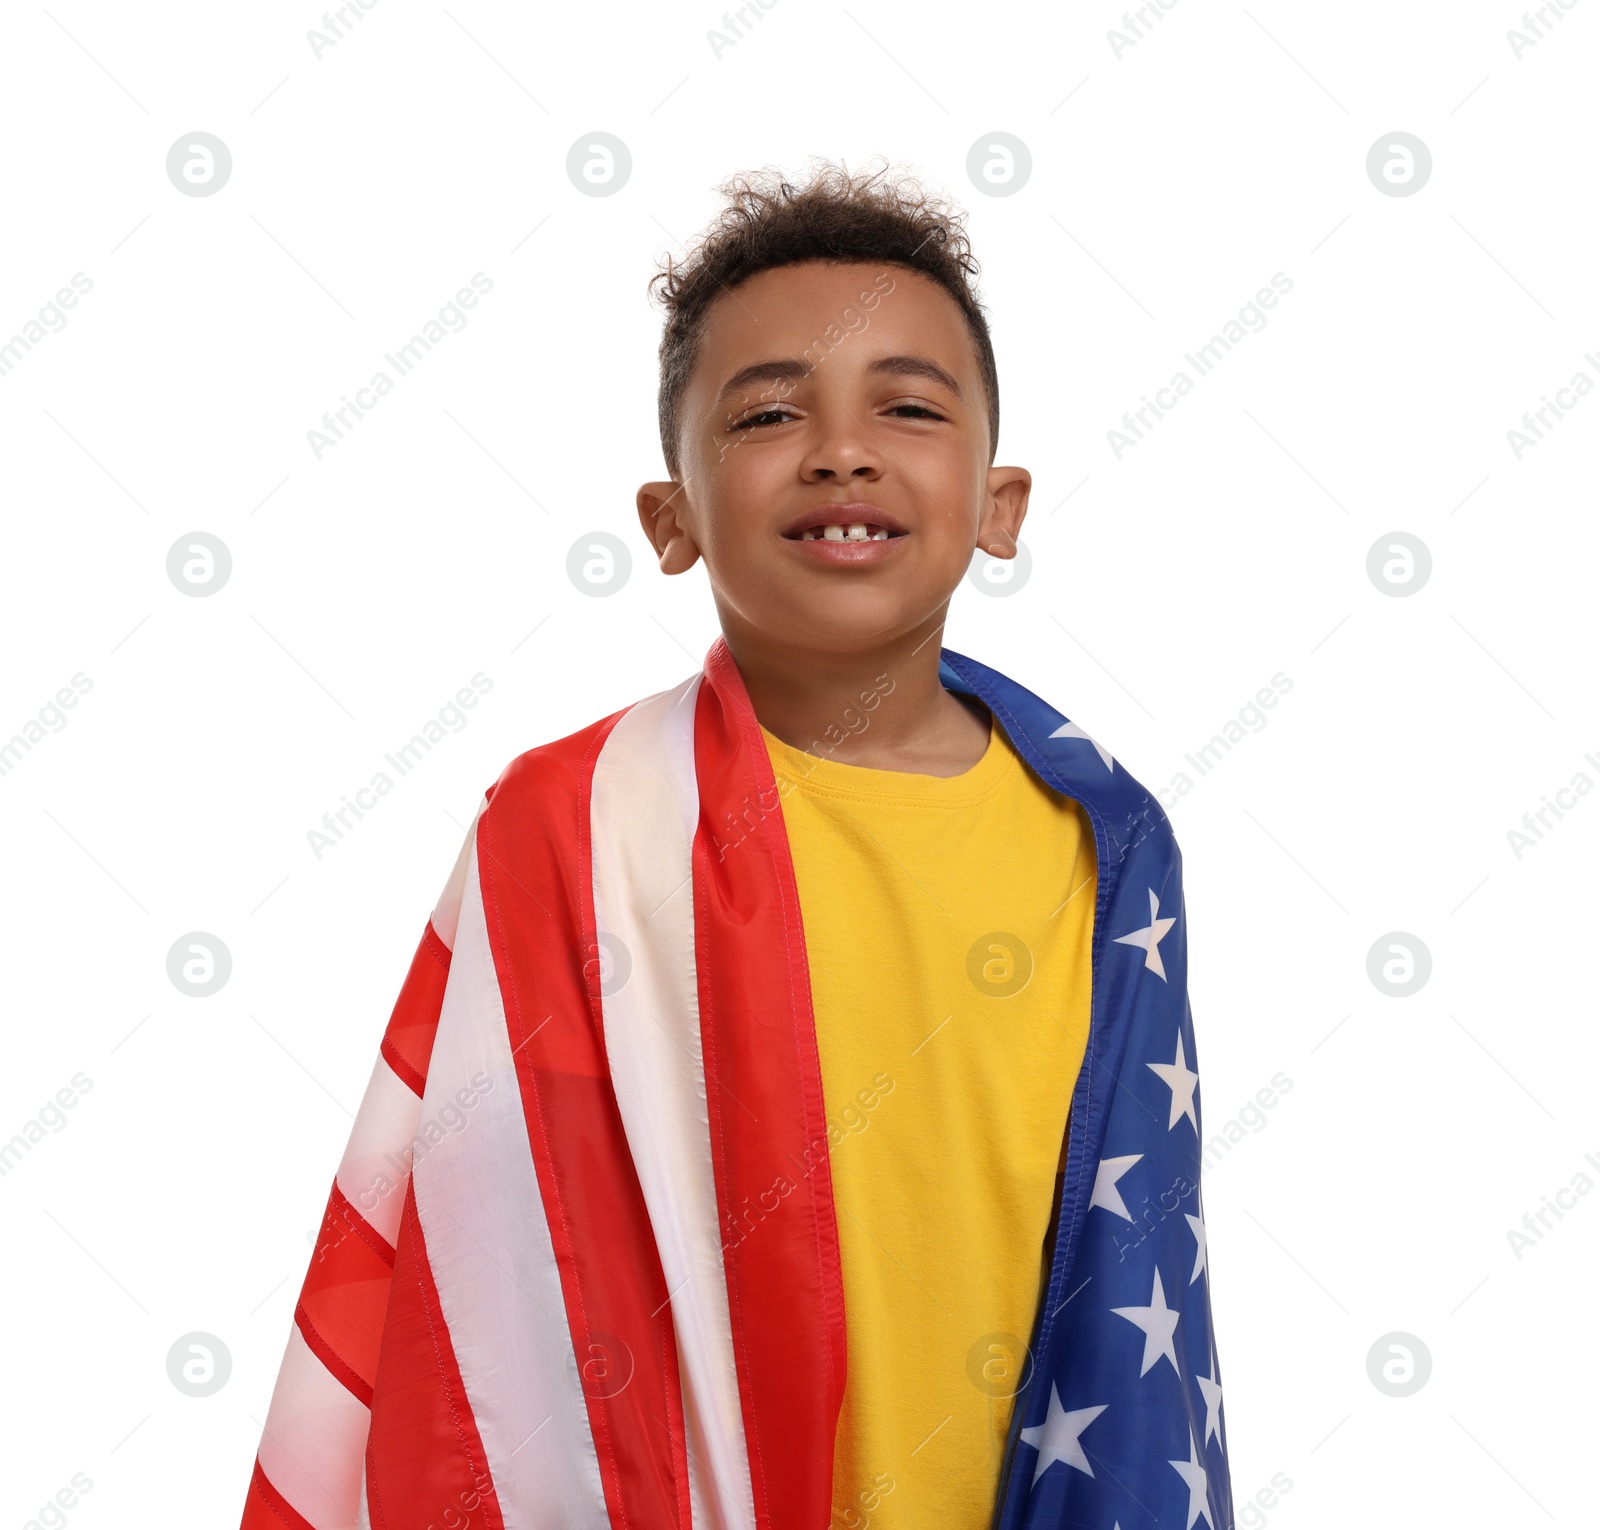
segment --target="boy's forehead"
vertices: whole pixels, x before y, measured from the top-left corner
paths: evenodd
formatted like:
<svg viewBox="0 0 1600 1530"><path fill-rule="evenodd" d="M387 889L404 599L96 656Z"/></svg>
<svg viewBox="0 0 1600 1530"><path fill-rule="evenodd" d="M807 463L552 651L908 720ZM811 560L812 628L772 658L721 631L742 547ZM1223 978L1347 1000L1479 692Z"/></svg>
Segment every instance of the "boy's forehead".
<svg viewBox="0 0 1600 1530"><path fill-rule="evenodd" d="M933 353L964 380L977 380L977 365L960 307L938 283L911 268L888 263L807 261L766 270L719 294L706 311L695 375L695 386L714 395L740 369L754 362L802 355L819 344L855 348L862 363L885 348Z"/></svg>

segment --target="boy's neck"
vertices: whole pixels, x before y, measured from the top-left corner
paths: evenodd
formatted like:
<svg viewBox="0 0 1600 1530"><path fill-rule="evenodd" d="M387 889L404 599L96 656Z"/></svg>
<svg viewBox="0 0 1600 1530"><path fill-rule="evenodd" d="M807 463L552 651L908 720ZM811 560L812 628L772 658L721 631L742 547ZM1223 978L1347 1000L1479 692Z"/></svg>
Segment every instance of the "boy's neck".
<svg viewBox="0 0 1600 1530"><path fill-rule="evenodd" d="M977 763L989 744L990 724L982 705L944 689L938 678L943 615L886 644L845 654L778 648L757 635L724 630L729 651L739 669L759 722L784 743L822 758L862 767L947 777L962 774Z"/></svg>

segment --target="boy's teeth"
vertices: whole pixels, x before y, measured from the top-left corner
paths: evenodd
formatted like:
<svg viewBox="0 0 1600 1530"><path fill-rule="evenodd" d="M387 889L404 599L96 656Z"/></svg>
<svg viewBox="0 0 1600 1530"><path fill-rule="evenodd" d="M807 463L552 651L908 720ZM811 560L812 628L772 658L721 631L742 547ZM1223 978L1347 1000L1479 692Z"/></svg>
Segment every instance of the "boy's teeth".
<svg viewBox="0 0 1600 1530"><path fill-rule="evenodd" d="M890 533L884 527L871 527L866 523L851 523L847 525L837 524L809 528L801 533L801 540L855 541L868 540L888 540Z"/></svg>

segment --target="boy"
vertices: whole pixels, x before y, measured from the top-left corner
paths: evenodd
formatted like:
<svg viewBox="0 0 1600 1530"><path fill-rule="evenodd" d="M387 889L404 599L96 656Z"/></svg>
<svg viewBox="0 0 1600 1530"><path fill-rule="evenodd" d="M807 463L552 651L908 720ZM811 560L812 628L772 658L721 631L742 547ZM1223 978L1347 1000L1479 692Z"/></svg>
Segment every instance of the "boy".
<svg viewBox="0 0 1600 1530"><path fill-rule="evenodd" d="M760 175L729 183L727 208L685 264L662 272L661 435L670 479L640 488L638 515L667 575L705 563L722 630L700 675L515 761L488 794L411 967L331 1197L251 1482L244 1527L849 1527L1180 1526L1226 1530L1232 1519L1199 1190L1199 1119L1178 852L1163 813L1103 747L1021 686L938 645L948 604L977 550L1014 558L1031 482L1024 468L994 466L999 384L961 221L908 182L826 168L800 189Z"/></svg>

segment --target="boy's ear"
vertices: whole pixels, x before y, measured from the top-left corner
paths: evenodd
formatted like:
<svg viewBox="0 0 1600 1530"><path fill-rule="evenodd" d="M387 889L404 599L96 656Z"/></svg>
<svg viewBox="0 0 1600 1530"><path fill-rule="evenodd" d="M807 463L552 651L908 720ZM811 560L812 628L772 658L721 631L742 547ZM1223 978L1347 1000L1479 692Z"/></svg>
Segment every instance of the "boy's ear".
<svg viewBox="0 0 1600 1530"><path fill-rule="evenodd" d="M1031 488L1031 473L1021 467L993 467L988 470L985 505L978 525L976 546L990 555L1004 559L1015 558L1017 551L1017 538L1027 510Z"/></svg>
<svg viewBox="0 0 1600 1530"><path fill-rule="evenodd" d="M637 506L640 523L656 552L662 572L669 575L685 572L699 560L701 553L684 523L683 513L687 503L683 485L670 481L644 483L637 493Z"/></svg>

